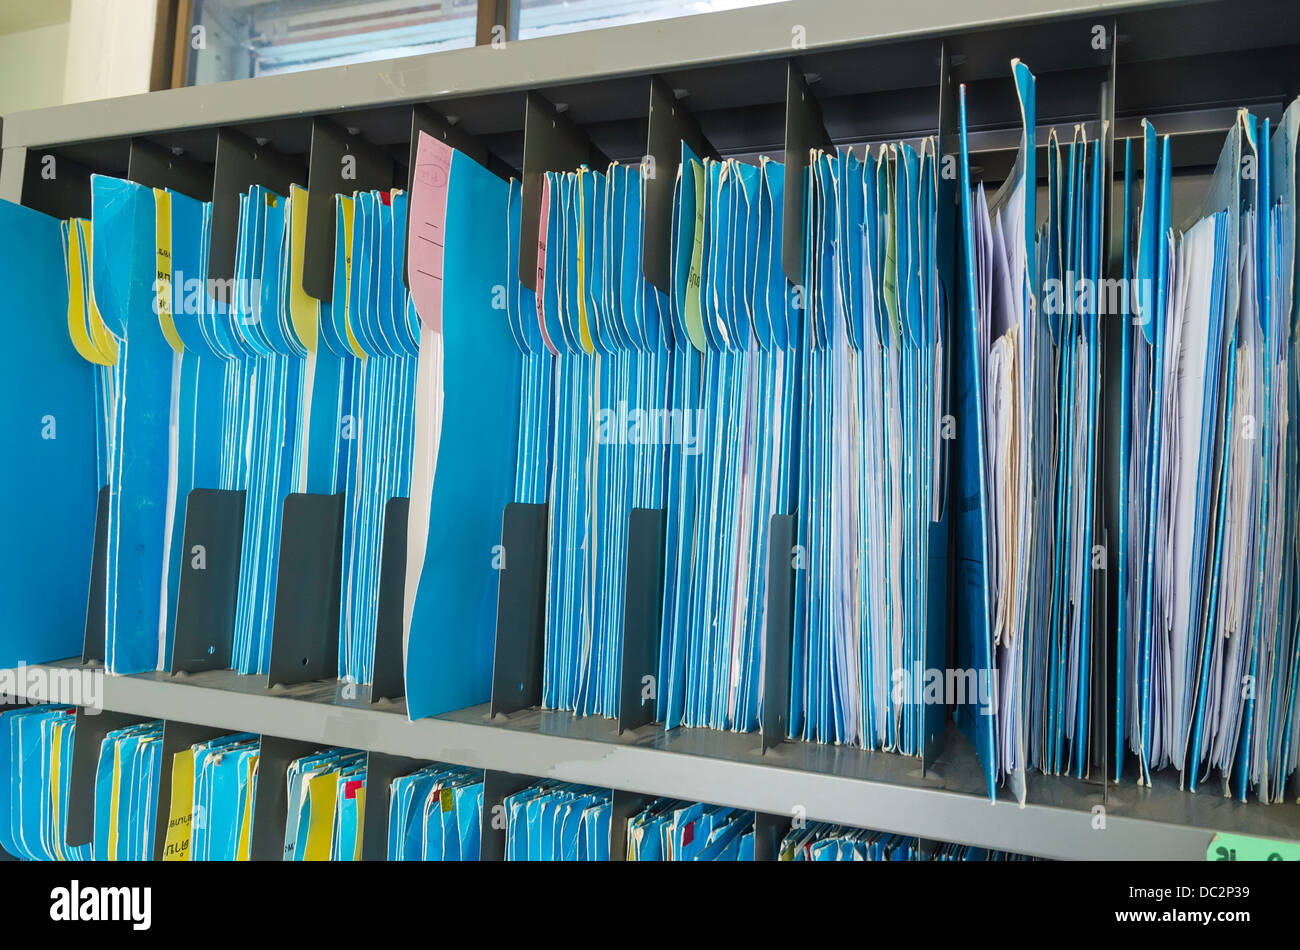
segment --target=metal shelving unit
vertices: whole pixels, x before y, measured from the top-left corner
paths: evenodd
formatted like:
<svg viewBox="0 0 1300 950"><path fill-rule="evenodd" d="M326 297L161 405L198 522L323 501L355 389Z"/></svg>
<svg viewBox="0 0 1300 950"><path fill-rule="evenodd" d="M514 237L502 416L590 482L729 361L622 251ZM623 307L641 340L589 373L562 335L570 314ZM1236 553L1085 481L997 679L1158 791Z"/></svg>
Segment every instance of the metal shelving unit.
<svg viewBox="0 0 1300 950"><path fill-rule="evenodd" d="M1032 774L1025 807L1006 799L990 803L972 746L951 727L943 751L923 777L918 758L809 743L787 741L764 755L758 735L646 726L619 735L613 721L537 709L491 718L486 704L438 717L409 722L402 702L372 704L365 686L350 697L343 683L321 682L267 690L258 680L225 670L181 677L160 673L104 678L103 709L145 719L176 720L233 731L270 732L287 739L551 778L646 794L714 802L781 816L793 815L1059 859L1204 859L1215 833L1247 834L1279 839L1300 840L1300 804L1266 806L1232 801L1209 789L1194 795L1178 790L1175 776L1157 773L1155 787L1109 786ZM27 696L30 701L69 701L75 694ZM78 662L69 661L40 669L82 669Z"/></svg>
<svg viewBox="0 0 1300 950"><path fill-rule="evenodd" d="M408 167L413 119L476 142L498 168L524 169L525 96L540 93L610 158L637 161L646 151L647 110L652 82L689 106L708 141L723 155L778 154L786 147L787 71L793 61L820 103L826 134L839 145L932 134L939 128L941 74L968 85L975 176L996 180L1016 147L1018 114L1007 67L1013 55L1028 60L1038 73L1039 128L1095 120L1113 107L1118 137L1136 135L1139 117L1156 116L1178 138L1177 157L1188 177L1206 173L1238 104L1275 118L1300 89L1300 18L1286 0L1249 0L1234 4L1172 0L923 0L879 5L852 0L789 0L750 9L406 58L71 105L4 117L0 196L66 215L89 203L89 173L126 174L133 154L171 155L192 174L212 175L220 129L306 168L316 120L322 117L391 159L399 181ZM1026 805L989 800L975 752L950 724L941 753L923 771L919 759L793 741L763 751L759 736L643 725L620 734L615 722L533 709L492 717L486 704L411 723L401 702L371 702L367 691L330 680L267 689L262 678L211 672L104 677L103 708L114 713L171 721L597 785L621 791L678 797L1056 858L1203 858L1216 832L1300 841L1300 806L1231 802L1214 791L1184 793L1167 773L1151 789L1031 775ZM57 155L65 172L48 182L35 171L44 155ZM43 672L83 668L70 660L38 667ZM28 701L69 701L73 696L32 694ZM1110 45L1099 50L1092 40L1099 24Z"/></svg>

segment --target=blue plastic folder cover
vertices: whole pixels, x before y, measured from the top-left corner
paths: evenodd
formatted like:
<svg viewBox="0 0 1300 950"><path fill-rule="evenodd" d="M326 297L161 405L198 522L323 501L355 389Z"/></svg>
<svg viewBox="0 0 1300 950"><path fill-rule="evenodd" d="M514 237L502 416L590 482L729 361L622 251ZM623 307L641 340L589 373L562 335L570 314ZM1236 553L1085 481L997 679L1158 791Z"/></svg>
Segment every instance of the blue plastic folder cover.
<svg viewBox="0 0 1300 950"><path fill-rule="evenodd" d="M498 575L494 565L494 549L499 545L503 510L513 494L521 367L505 310L494 309L495 290L508 282L506 256L498 253L506 238L509 185L467 157L422 133L410 211L409 246L412 293L423 321L419 361L435 360L441 342L441 392L417 393L415 472L428 465L430 431L438 433L433 454L431 487L421 486L419 475L412 476L412 538L424 533L414 519L427 510L427 537L406 639L405 668L407 707L412 720L487 701L490 694ZM421 365L418 386L438 377ZM427 490L427 509L417 495Z"/></svg>
<svg viewBox="0 0 1300 950"><path fill-rule="evenodd" d="M97 175L91 177L92 213L96 238L93 248L93 294L104 321L119 342L122 386L114 413L114 456L111 460L109 542L106 585L106 665L111 672L124 674L156 669L160 659L158 618L161 604L169 453L172 355L155 311L156 231L154 196L150 189L128 181Z"/></svg>
<svg viewBox="0 0 1300 950"><path fill-rule="evenodd" d="M84 629L85 603L81 593L88 589L96 502L94 367L75 352L67 331L67 285L59 220L0 200L0 320L14 345L0 379L0 400L9 436L0 478L0 515L8 539L0 569L0 668L11 668L19 662L42 662L79 654Z"/></svg>

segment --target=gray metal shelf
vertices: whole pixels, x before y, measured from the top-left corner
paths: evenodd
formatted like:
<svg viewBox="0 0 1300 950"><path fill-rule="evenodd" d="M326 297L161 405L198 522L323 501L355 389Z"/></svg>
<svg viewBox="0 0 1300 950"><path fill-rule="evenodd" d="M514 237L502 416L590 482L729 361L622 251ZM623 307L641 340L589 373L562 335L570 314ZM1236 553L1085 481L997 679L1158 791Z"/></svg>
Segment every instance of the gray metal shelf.
<svg viewBox="0 0 1300 950"><path fill-rule="evenodd" d="M266 689L261 678L217 671L185 676L157 673L104 677L102 704L105 710L311 742L577 782L614 789L709 802L774 814L832 822L1059 859L1203 859L1215 833L1243 834L1300 842L1300 804L1268 805L1234 802L1209 789L1195 795L1178 790L1175 776L1158 773L1154 788L1112 785L1107 788L1073 779L1030 775L1026 806L1001 797L995 804L986 797L982 772L971 745L950 725L943 752L923 777L917 758L809 743L786 742L763 755L758 735L648 726L619 735L614 721L536 709L493 719L484 704L426 720L408 721L402 703L371 704L365 686L349 699L344 684L332 681ZM30 701L71 702L78 697L66 690L54 696L24 695ZM81 669L81 663L71 660L36 668L44 671ZM44 677L59 691L58 676Z"/></svg>
<svg viewBox="0 0 1300 950"><path fill-rule="evenodd" d="M313 117L328 116L405 163L412 105L432 105L507 164L522 147L524 91L535 90L570 108L567 114L616 158L639 157L651 76L684 95L721 152L779 151L786 61L795 58L823 102L828 134L838 143L871 141L934 131L940 57L971 90L971 141L976 152L1014 151L1020 136L1006 70L1011 55L1029 56L1042 72L1039 106L1042 125L1095 118L1099 56L1080 42L1079 25L1120 23L1119 135L1133 134L1137 115L1160 114L1164 130L1206 139L1187 164L1212 163L1235 104L1246 103L1266 114L1300 91L1292 71L1274 69L1300 41L1295 19L1283 27L1197 0L920 0L889 4L844 0L788 0L767 6L482 47L72 105L6 116L0 140L0 197L21 200L27 163L49 148L90 170L121 174L133 138L211 163L216 130L230 128L296 159L305 158ZM987 799L982 771L970 744L950 725L943 752L923 774L916 758L789 741L762 755L759 736L648 726L619 735L613 722L535 709L492 719L485 705L411 723L401 703L371 705L363 687L354 698L333 680L267 690L260 679L224 671L178 676L156 673L104 678L103 708L116 712L585 783L625 791L685 798L834 822L1055 858L1203 858L1216 832L1300 841L1300 804L1233 803L1212 790L1185 794L1171 775L1157 775L1154 788L1095 784L1031 774L1026 805ZM1247 61L1259 50L1269 54L1250 81L1221 86L1227 63ZM1127 97L1124 69L1143 94ZM42 669L67 671L80 665L67 660ZM1240 7L1267 6L1272 0L1246 0ZM73 701L68 693L31 700Z"/></svg>

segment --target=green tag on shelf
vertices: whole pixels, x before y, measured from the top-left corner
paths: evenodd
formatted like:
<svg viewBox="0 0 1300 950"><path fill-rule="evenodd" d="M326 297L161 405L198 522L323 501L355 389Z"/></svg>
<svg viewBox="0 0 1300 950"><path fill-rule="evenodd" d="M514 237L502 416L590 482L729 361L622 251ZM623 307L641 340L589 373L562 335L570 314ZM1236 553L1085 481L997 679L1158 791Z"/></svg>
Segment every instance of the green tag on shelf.
<svg viewBox="0 0 1300 950"><path fill-rule="evenodd" d="M1300 843L1279 841L1234 834L1215 834L1208 847L1206 856L1208 861L1300 861Z"/></svg>

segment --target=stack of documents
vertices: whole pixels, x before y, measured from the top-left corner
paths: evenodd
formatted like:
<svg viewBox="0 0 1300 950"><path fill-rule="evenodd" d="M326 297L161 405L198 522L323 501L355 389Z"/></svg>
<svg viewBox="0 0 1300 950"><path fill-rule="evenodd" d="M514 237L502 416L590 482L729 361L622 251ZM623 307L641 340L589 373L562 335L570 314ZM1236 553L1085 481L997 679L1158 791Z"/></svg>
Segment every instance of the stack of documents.
<svg viewBox="0 0 1300 950"><path fill-rule="evenodd" d="M972 194L965 122L965 87L961 89L963 274L964 308L957 317L962 340L953 371L961 429L958 435L961 502L958 535L960 595L968 607L960 613L958 665L992 680L997 691L992 704L959 703L956 718L976 746L984 766L990 795L1007 779L1016 798L1024 801L1026 754L1025 643L1031 628L1046 636L1042 621L1043 593L1051 567L1044 561L1046 528L1055 512L1041 498L1055 479L1050 447L1038 436L1057 420L1049 408L1054 402L1039 374L1054 362L1046 355L1048 326L1037 306L1035 233L1034 80L1027 67L1015 60L1012 65L1023 121L1019 151L1011 175L991 201L981 188ZM1067 232L1067 239L1082 233L1081 226ZM1074 406L1074 393L1067 389L1068 405Z"/></svg>
<svg viewBox="0 0 1300 950"><path fill-rule="evenodd" d="M789 512L794 463L794 411L801 315L788 301L786 280L780 266L784 166L764 158L756 166L735 160L699 160L683 142L670 249L671 292L666 325L671 327L670 415L681 420L681 436L672 440L666 461L666 524L663 614L659 669L658 716L670 727L684 724L749 732L758 726L767 599L769 522L773 514Z"/></svg>
<svg viewBox="0 0 1300 950"><path fill-rule="evenodd" d="M1024 800L1024 769L1032 766L1050 774L1087 775L1093 710L1091 658L1094 632L1094 573L1106 568L1106 552L1096 536L1102 320L1116 311L1102 280L1105 160L1102 133L1078 126L1065 143L1057 129L1049 131L1046 225L1035 230L1034 78L1018 60L1012 64L1023 117L1021 144L1012 173L995 196L969 186L969 160L964 152L962 214L966 306L960 317L965 345L955 366L965 430L977 436L960 441L963 515L959 542L965 595L976 605L961 624L958 662L996 683L991 706L959 704L958 720L979 749L992 794L996 784L1007 780L1017 798ZM965 89L961 90L963 149Z"/></svg>
<svg viewBox="0 0 1300 950"><path fill-rule="evenodd" d="M1049 774L1087 774L1092 702L1090 687L1093 626L1093 574L1104 566L1104 548L1094 546L1098 463L1098 417L1102 319L1116 319L1102 283L1103 178L1107 175L1100 138L1077 126L1069 143L1062 143L1055 128L1049 133L1047 224L1037 235L1033 274L1040 301L1024 319L1025 365L1004 378L1002 360L1020 338L1018 327L999 332L1001 274L1011 266L998 248L1007 244L1002 212L990 214L982 189L976 195L974 244L977 261L993 263L979 270L985 289L994 341L984 360L990 387L1005 378L1028 393L1026 416L1012 416L1029 429L1030 506L1030 548L1015 556L1028 558L1023 647L1023 686L999 680L1010 706L1024 708L1028 723L1026 740L1028 763ZM1001 438L1000 392L990 388L985 405L986 435L991 440ZM997 472L998 460L989 455L986 471Z"/></svg>
<svg viewBox="0 0 1300 950"><path fill-rule="evenodd" d="M171 810L163 860L249 860L251 852L251 832L261 738L250 734L235 734L199 743L177 753L172 764Z"/></svg>
<svg viewBox="0 0 1300 950"><path fill-rule="evenodd" d="M78 354L101 369L95 372L97 383L86 395L82 416L96 415L99 428L99 473L107 490L105 497L106 548L94 571L104 578L101 601L88 605L89 614L103 616L107 668L114 673L128 673L156 669L162 651L159 629L166 603L163 570L171 443L173 352L159 319L155 278L157 259L155 206L151 189L112 177L91 176L92 221L72 221L65 230L66 273L69 296L67 330ZM94 526L87 521L82 529L93 538Z"/></svg>
<svg viewBox="0 0 1300 950"><path fill-rule="evenodd" d="M511 861L598 861L609 860L610 791L566 783L541 782L505 798L503 802L507 823L505 858Z"/></svg>
<svg viewBox="0 0 1300 950"><path fill-rule="evenodd" d="M941 468L946 322L939 278L937 143L928 137L917 144L884 145L861 160L850 151L814 152L808 173L806 327L802 357L800 441L808 450L800 458L797 541L807 563L797 564L792 655L790 732L799 738L920 754L927 698L919 690L927 675L928 647L946 642L946 581L945 484Z"/></svg>
<svg viewBox="0 0 1300 950"><path fill-rule="evenodd" d="M789 831L781 843L777 860L786 861L983 861L1028 860L1025 856L952 843L939 843L929 851L918 838L823 823L815 823Z"/></svg>
<svg viewBox="0 0 1300 950"><path fill-rule="evenodd" d="M527 417L534 374L526 367L521 405L529 426L525 450L544 445L545 430L534 427L549 422L555 433L550 463L548 582L542 704L585 714L615 716L618 708L628 519L632 508L662 507L664 443L671 434L671 420L660 411L666 404L668 358L661 309L667 302L644 278L642 245L644 180L639 167L614 163L603 172L583 167L575 172L547 173L542 186L536 303L537 325L529 328L551 353L554 394L553 419ZM524 490L538 460L520 454L518 487Z"/></svg>
<svg viewBox="0 0 1300 950"><path fill-rule="evenodd" d="M6 769L2 805L7 805L6 814L0 824L0 846L12 856L32 860L90 860L94 854L91 844L75 847L65 844L69 787L75 726L75 710L71 707L42 705L12 710L0 714L0 761Z"/></svg>
<svg viewBox="0 0 1300 950"><path fill-rule="evenodd" d="M402 279L406 242L407 194L394 189L335 196L336 246L332 304L322 307L321 338L332 357L321 360L322 378L329 364L329 379L320 381L332 395L337 387L337 477L330 492L344 492L343 567L338 666L340 678L365 684L372 680L385 507L389 499L408 495L413 441L414 398L419 332L418 320Z"/></svg>
<svg viewBox="0 0 1300 950"><path fill-rule="evenodd" d="M918 861L925 859L918 838L822 823L814 823L790 831L781 842L778 859L782 861Z"/></svg>
<svg viewBox="0 0 1300 950"><path fill-rule="evenodd" d="M420 319L415 389L404 612L406 697L409 716L418 718L484 702L490 695L499 572L507 552L501 552L502 513L514 493L521 404L521 355L506 307L515 275L507 273L507 236L510 232L511 185L444 143L420 133L407 231L408 272L412 298Z"/></svg>
<svg viewBox="0 0 1300 950"><path fill-rule="evenodd" d="M627 861L752 861L754 857L754 813L719 806L660 799L627 820Z"/></svg>
<svg viewBox="0 0 1300 950"><path fill-rule="evenodd" d="M1217 770L1224 793L1244 800L1251 787L1263 801L1282 801L1287 779L1296 770L1300 733L1296 588L1296 380L1292 372L1297 306L1295 294L1295 161L1300 102L1289 107L1276 132L1245 110L1239 113L1204 198L1180 227L1171 226L1172 143L1148 125L1144 128L1142 180L1125 179L1126 269L1142 292L1124 342L1127 399L1123 495L1134 513L1124 526L1124 608L1120 622L1118 718L1120 734L1139 761L1139 782L1149 783L1152 770L1172 765L1191 790Z"/></svg>
<svg viewBox="0 0 1300 950"><path fill-rule="evenodd" d="M357 751L333 749L293 760L286 770L287 810L283 859L287 861L360 860L363 828L366 768L366 753Z"/></svg>
<svg viewBox="0 0 1300 950"><path fill-rule="evenodd" d="M432 763L412 774L395 778L390 787L388 826L388 861L473 861L479 859L483 790L483 774L481 770Z"/></svg>
<svg viewBox="0 0 1300 950"><path fill-rule="evenodd" d="M153 856L155 822L160 780L163 725L161 721L152 721L107 732L102 742L95 776L93 852L99 860L151 860Z"/></svg>
<svg viewBox="0 0 1300 950"><path fill-rule="evenodd" d="M284 496L300 487L305 458L304 392L310 381L306 378L305 347L295 334L282 289L289 284L283 271L290 266L290 217L305 216L305 193L300 205L255 185L241 197L235 279L228 307L218 306L218 328L224 322L230 344L227 395L233 414L231 434L236 436L235 487L245 490L244 522L234 637L233 667L243 673L265 673L269 667Z"/></svg>

